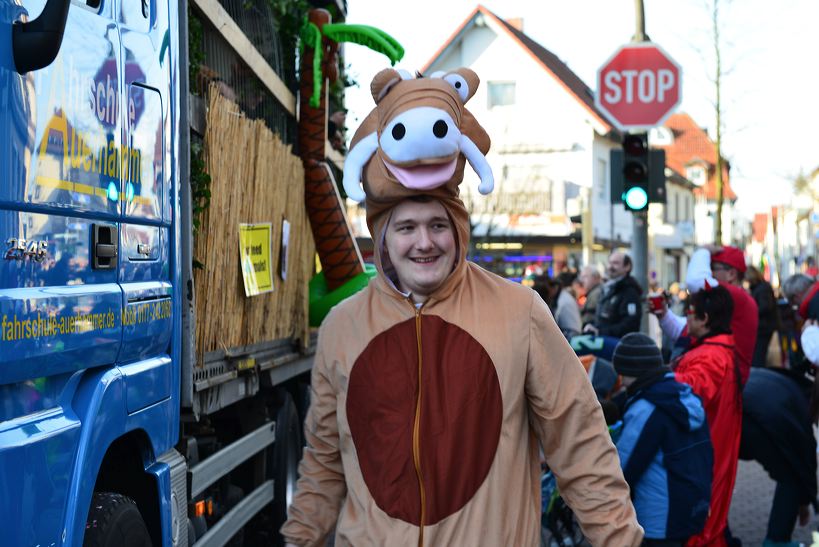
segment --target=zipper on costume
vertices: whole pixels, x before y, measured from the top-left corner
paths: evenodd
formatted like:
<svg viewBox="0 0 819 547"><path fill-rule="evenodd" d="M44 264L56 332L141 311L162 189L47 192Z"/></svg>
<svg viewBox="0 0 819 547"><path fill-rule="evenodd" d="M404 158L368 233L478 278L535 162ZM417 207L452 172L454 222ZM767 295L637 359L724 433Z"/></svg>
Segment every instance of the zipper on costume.
<svg viewBox="0 0 819 547"><path fill-rule="evenodd" d="M420 433L422 372L421 317L421 312L420 308L415 308L416 335L418 358L418 387L413 432L413 457L415 468L419 483L420 501L420 517L418 546L423 547L424 542L423 540L426 511L425 491L421 467L420 454Z"/></svg>

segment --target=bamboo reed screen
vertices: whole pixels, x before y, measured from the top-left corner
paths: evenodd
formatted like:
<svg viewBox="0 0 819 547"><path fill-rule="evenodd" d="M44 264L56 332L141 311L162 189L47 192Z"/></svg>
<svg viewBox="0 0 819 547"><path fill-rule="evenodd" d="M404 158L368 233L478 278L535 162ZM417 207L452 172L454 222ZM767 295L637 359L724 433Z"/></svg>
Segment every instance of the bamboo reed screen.
<svg viewBox="0 0 819 547"><path fill-rule="evenodd" d="M260 120L248 120L240 111L237 105L224 97L211 85L205 140L205 165L211 179L211 203L202 218L200 229L194 242L195 256L205 266L194 270L197 354L200 362L206 352L291 337L305 344L309 341L308 307L308 282L313 270L315 247L305 210L304 191L304 171L300 160ZM239 259L239 223L268 223L272 224L271 260L274 271L274 291L250 297L245 297ZM284 219L290 222L287 280L280 278L280 258L282 223Z"/></svg>

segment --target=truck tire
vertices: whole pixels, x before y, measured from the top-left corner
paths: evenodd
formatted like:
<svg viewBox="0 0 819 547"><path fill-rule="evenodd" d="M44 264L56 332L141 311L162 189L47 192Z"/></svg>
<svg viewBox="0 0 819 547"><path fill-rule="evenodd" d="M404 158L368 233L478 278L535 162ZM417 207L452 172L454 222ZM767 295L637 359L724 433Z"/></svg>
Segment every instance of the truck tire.
<svg viewBox="0 0 819 547"><path fill-rule="evenodd" d="M108 492L94 492L87 519L83 546L88 547L150 547L152 544L148 530L135 502L130 498L121 494Z"/></svg>
<svg viewBox="0 0 819 547"><path fill-rule="evenodd" d="M302 426L297 409L290 394L286 394L276 416L276 438L273 448L273 455L274 499L272 503L274 527L279 545L283 545L283 540L277 532L287 518L287 509L292 501L298 477L298 465L302 455Z"/></svg>

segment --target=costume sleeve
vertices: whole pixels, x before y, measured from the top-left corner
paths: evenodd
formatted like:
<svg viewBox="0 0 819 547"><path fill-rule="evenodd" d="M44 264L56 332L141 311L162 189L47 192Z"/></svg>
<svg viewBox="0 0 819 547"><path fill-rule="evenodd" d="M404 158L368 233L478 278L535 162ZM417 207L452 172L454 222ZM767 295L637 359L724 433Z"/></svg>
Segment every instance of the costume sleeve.
<svg viewBox="0 0 819 547"><path fill-rule="evenodd" d="M718 281L713 277L710 264L711 258L710 250L701 248L696 250L692 255L688 267L686 277L686 283L688 290L692 293L699 291L705 286L706 280L710 287L717 287Z"/></svg>
<svg viewBox="0 0 819 547"><path fill-rule="evenodd" d="M640 325L642 314L641 294L635 287L628 286L623 292L618 305L618 315L621 319L617 322L609 325L604 325L599 328L599 335L615 337L619 338L631 332L636 332L640 330Z"/></svg>
<svg viewBox="0 0 819 547"><path fill-rule="evenodd" d="M684 331L687 324L685 319L675 314L669 309L659 322L662 331L671 339L672 343L676 341Z"/></svg>
<svg viewBox="0 0 819 547"><path fill-rule="evenodd" d="M708 406L717 393L720 387L726 378L727 368L724 363L721 363L716 359L705 354L699 356L693 357L691 361L686 363L682 372L675 372L675 379L679 382L687 384L691 387L695 394L699 396L704 407Z"/></svg>
<svg viewBox="0 0 819 547"><path fill-rule="evenodd" d="M306 446L299 467L299 476L293 501L288 511L288 519L282 527L281 532L286 541L301 546L313 546L324 545L327 536L332 530L336 522L342 502L346 494L346 485L340 453L338 428L336 416L336 392L330 380L320 339L311 375L311 401L304 427Z"/></svg>
<svg viewBox="0 0 819 547"><path fill-rule="evenodd" d="M548 464L554 473L562 496L574 512L583 531L593 545L637 546L641 543L643 532L637 521L627 485L623 477L617 453L606 427L602 411L583 367L548 312L545 304L533 293L530 329L530 338L525 389L529 408L530 423L539 439Z"/></svg>

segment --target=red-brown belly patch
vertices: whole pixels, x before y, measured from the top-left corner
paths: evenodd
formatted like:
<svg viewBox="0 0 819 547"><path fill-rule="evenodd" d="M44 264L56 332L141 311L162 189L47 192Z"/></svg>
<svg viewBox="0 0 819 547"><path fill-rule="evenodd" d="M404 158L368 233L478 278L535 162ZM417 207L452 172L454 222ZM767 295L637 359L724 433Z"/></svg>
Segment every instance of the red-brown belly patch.
<svg viewBox="0 0 819 547"><path fill-rule="evenodd" d="M418 378L418 352L415 318L399 324L375 337L355 362L348 384L347 417L363 478L377 505L390 516L417 525L421 525L421 506L419 482L413 459L413 434L419 385L421 397L419 452L426 506L425 525L434 524L463 508L484 481L494 460L499 440L503 406L496 369L485 349L466 331L434 315L421 315L421 379Z"/></svg>

